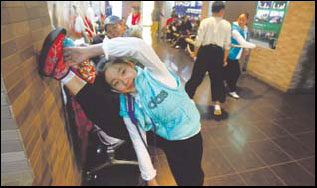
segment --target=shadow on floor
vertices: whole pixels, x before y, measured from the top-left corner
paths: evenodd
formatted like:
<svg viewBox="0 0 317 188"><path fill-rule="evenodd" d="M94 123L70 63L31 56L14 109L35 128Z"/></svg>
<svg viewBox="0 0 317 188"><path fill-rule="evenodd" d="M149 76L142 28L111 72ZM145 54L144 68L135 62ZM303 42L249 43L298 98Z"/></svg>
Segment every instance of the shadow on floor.
<svg viewBox="0 0 317 188"><path fill-rule="evenodd" d="M201 115L201 119L206 120L210 120L221 121L225 120L229 118L229 113L223 109L222 110L222 115L218 116L214 115L214 106L209 106L197 105L198 110L199 110Z"/></svg>
<svg viewBox="0 0 317 188"><path fill-rule="evenodd" d="M237 88L237 92L238 92L240 97L242 98L240 99L249 100L255 100L263 97L263 95L261 94L256 94L256 92L255 92L251 89L247 87L239 87Z"/></svg>

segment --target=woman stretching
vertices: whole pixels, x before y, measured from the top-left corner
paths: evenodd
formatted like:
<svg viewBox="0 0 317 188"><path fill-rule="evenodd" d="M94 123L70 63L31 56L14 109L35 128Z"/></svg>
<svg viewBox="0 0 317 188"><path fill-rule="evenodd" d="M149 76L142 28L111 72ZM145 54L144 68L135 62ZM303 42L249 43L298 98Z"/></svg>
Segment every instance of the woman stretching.
<svg viewBox="0 0 317 188"><path fill-rule="evenodd" d="M165 153L173 175L178 185L203 185L204 179L204 175L201 164L203 150L202 143L200 115L194 103L188 96L184 89L180 84L180 80L176 75L169 71L150 46L147 45L143 40L135 38L116 38L104 42L103 44L80 48L64 48L64 55L65 61L75 63L79 63L89 58L103 54L107 57L116 59L110 63L106 64L103 74L106 82L116 91L121 93L120 98L120 115L123 117L127 127L139 126L142 130L148 131L152 130L158 137L159 144ZM133 58L146 67L143 69L135 66L131 62L121 59L126 57ZM77 84L73 83L75 91Z"/></svg>

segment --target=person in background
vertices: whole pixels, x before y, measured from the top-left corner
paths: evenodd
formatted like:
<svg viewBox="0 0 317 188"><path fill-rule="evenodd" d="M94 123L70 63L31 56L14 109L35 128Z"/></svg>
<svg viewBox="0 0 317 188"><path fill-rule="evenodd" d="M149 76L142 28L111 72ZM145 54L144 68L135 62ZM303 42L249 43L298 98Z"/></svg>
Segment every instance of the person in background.
<svg viewBox="0 0 317 188"><path fill-rule="evenodd" d="M141 37L142 31L143 29L141 21L141 16L140 9L137 5L136 7L133 7L133 10L131 26L129 29L131 29L131 32L139 33L138 36L139 37Z"/></svg>
<svg viewBox="0 0 317 188"><path fill-rule="evenodd" d="M238 80L241 73L240 67L240 63L239 61L245 49L251 49L256 47L255 45L249 42L247 42L248 34L249 36L248 30L246 25L248 18L248 14L246 13L241 13L238 17L236 22L233 22L232 27L232 31L231 44L233 45L230 49L228 57L228 64L225 68L225 80L227 83L229 90L229 96L239 100L240 96L236 93L236 85ZM239 47L235 47L235 45L237 46Z"/></svg>
<svg viewBox="0 0 317 188"><path fill-rule="evenodd" d="M166 37L167 41L172 42L173 42L178 38L174 35L175 33L178 34L179 32L180 27L177 26L181 24L180 23L176 18L168 27Z"/></svg>
<svg viewBox="0 0 317 188"><path fill-rule="evenodd" d="M160 25L162 13L161 14L160 8L157 8L157 7L153 9L152 14L152 25L151 30L152 34L156 34L158 36L160 29Z"/></svg>
<svg viewBox="0 0 317 188"><path fill-rule="evenodd" d="M126 25L130 28L132 28L132 27L140 24L141 18L141 14L139 10L139 7L135 6L134 5L131 9L131 12L128 17L126 21Z"/></svg>
<svg viewBox="0 0 317 188"><path fill-rule="evenodd" d="M83 42L88 43L89 43L88 33L86 31L87 28L86 27L83 18L80 16L78 8L74 5L73 4L74 16L75 14L74 27L74 35L76 39L83 39Z"/></svg>
<svg viewBox="0 0 317 188"><path fill-rule="evenodd" d="M200 20L196 19L193 20L193 25L192 29L191 34L189 37L190 39L195 40L195 38L196 38L200 23ZM193 49L195 48L193 44L192 43L188 43L187 46L187 47L186 51L190 53L195 50Z"/></svg>
<svg viewBox="0 0 317 188"><path fill-rule="evenodd" d="M241 70L242 72L246 72L249 58L250 57L251 49L245 48L243 50L242 57L240 59L241 66ZM247 33L247 37L246 41L250 42L250 32L248 28L249 16L248 12L247 14L246 12L247 18L247 19L245 27L245 32Z"/></svg>
<svg viewBox="0 0 317 188"><path fill-rule="evenodd" d="M134 7L132 7L132 21L131 19L132 23L131 21L132 26L137 25L139 25L141 20L141 17L140 8L136 6Z"/></svg>
<svg viewBox="0 0 317 188"><path fill-rule="evenodd" d="M92 43L93 44L98 44L102 43L105 39L107 40L118 37L133 37L142 38L142 33L138 30L132 30L128 28L125 24L125 22L118 17L113 15L112 16L108 16L105 20L104 25L105 34L100 34L94 37ZM98 69L104 66L105 61L103 61L105 57L104 56L100 56L100 57L97 56L92 58L93 61Z"/></svg>
<svg viewBox="0 0 317 188"><path fill-rule="evenodd" d="M167 41L171 41L173 39L173 35L172 32L173 32L172 25L174 22L177 16L173 14L172 14L170 18L167 19L165 28L166 36L165 34Z"/></svg>
<svg viewBox="0 0 317 188"><path fill-rule="evenodd" d="M193 98L197 88L201 83L204 78L206 72L208 71L210 79L212 98L213 103L214 101L214 115L218 116L222 115L221 104L225 102L225 91L223 79L223 69L227 64L227 59L230 47L231 37L231 26L229 22L223 19L223 16L225 12L225 6L224 2L220 1L213 2L212 11L212 16L203 20L200 25L197 36L195 40L195 48L194 52L190 53L191 57L197 58L195 62L191 78L186 84L185 88L190 98Z"/></svg>
<svg viewBox="0 0 317 188"><path fill-rule="evenodd" d="M106 35L108 39L119 37L133 37L142 38L142 34L140 30L136 29L132 29L128 27L127 26L119 17L115 16L110 16L106 18L105 23L105 27Z"/></svg>
<svg viewBox="0 0 317 188"><path fill-rule="evenodd" d="M187 15L183 16L180 29L180 35L175 42L173 46L174 47L177 49L185 49L187 43L186 43L185 39L191 35L192 26L191 22L188 17L189 16L185 16Z"/></svg>
<svg viewBox="0 0 317 188"><path fill-rule="evenodd" d="M93 23L97 20L95 20L95 15L94 11L92 7L92 3L90 0L89 5L87 9L86 14L86 15L88 19L91 23Z"/></svg>

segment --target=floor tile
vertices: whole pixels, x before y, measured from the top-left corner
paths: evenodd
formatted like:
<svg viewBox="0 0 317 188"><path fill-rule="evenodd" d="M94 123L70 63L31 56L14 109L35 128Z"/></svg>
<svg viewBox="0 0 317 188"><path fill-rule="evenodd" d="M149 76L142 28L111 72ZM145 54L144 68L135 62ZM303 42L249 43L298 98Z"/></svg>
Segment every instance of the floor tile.
<svg viewBox="0 0 317 188"><path fill-rule="evenodd" d="M207 180L207 182L205 186L245 186L245 184L239 175L229 175L227 176L221 177L213 179Z"/></svg>
<svg viewBox="0 0 317 188"><path fill-rule="evenodd" d="M242 173L241 175L245 181L248 186L283 186L284 184L281 180L272 173L272 171L267 168L263 169L250 172Z"/></svg>
<svg viewBox="0 0 317 188"><path fill-rule="evenodd" d="M301 167L296 163L288 163L290 164L286 164L279 166L272 167L272 170L289 186L314 186L315 184L315 178L314 178L310 175Z"/></svg>

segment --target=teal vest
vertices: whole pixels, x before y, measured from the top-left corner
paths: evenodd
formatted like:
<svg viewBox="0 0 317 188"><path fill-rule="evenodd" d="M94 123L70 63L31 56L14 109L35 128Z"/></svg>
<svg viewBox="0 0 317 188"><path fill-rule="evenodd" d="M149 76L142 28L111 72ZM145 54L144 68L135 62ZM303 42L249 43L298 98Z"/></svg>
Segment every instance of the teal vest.
<svg viewBox="0 0 317 188"><path fill-rule="evenodd" d="M239 53L242 48L232 47L231 47L229 52L228 57L233 60L236 60ZM246 39L245 36L244 32L238 25L234 24L232 24L232 31L235 30L237 30L240 34L242 37ZM239 44L232 36L231 39L231 44L239 45Z"/></svg>
<svg viewBox="0 0 317 188"><path fill-rule="evenodd" d="M134 106L134 113L139 125L143 130L148 131L154 129L153 125L150 120L146 119L147 117L151 118L155 125L156 134L165 139L170 140L182 140L193 136L200 131L201 127L200 120L200 114L195 105L190 99L185 91L181 86L180 80L178 76L171 72L177 81L178 89L173 89L156 80L151 74L151 73L147 68L143 69L136 67L138 73L135 79L135 86L140 97L142 108L135 101ZM120 94L120 116L125 117L129 117L127 110L125 94Z"/></svg>

